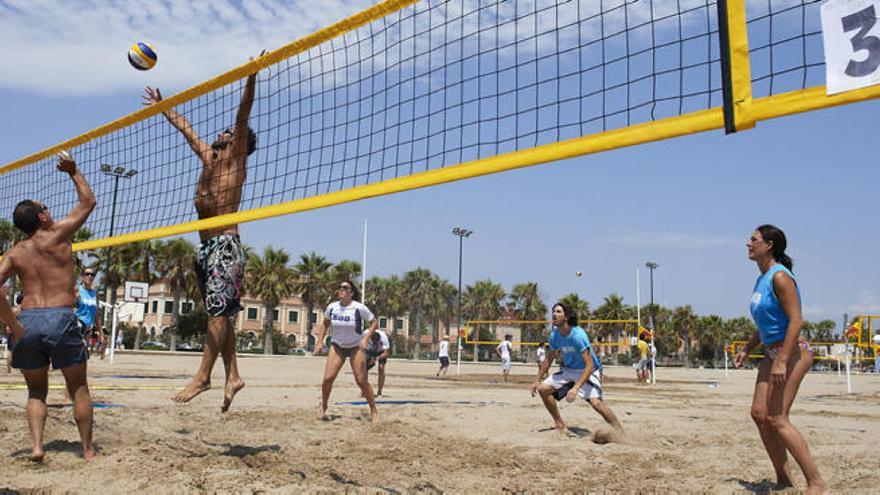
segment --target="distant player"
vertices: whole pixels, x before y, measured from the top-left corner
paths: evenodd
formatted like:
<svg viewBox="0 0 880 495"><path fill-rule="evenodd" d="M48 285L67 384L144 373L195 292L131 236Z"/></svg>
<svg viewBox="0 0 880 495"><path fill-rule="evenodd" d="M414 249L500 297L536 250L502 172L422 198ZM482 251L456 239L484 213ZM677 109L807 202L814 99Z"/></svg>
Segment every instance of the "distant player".
<svg viewBox="0 0 880 495"><path fill-rule="evenodd" d="M511 362L512 336L508 334L502 342L494 349L501 359L501 365L503 376L503 381L507 383L509 374L511 367Z"/></svg>
<svg viewBox="0 0 880 495"><path fill-rule="evenodd" d="M440 367L436 375L438 377L445 376L446 373L449 366L449 340L448 336L442 339L439 344L438 358L440 362Z"/></svg>
<svg viewBox="0 0 880 495"><path fill-rule="evenodd" d="M552 309L552 321L554 326L549 338L550 354L539 370L535 381L530 388L532 395L539 394L545 406L554 420L557 431L564 434L567 427L562 419L555 401L563 399L572 403L577 397L587 400L591 405L615 430L622 432L623 428L614 414L603 401L603 394L600 374L601 364L593 351L589 338L584 330L577 325L578 318L571 309L561 303L557 303ZM542 377L546 374L555 359L561 362L561 370L542 381Z"/></svg>
<svg viewBox="0 0 880 495"><path fill-rule="evenodd" d="M546 359L546 343L542 340L539 344L536 350L536 359L539 370L540 370L544 363ZM545 377L541 377L542 379Z"/></svg>
<svg viewBox="0 0 880 495"><path fill-rule="evenodd" d="M378 364L378 386L376 396L382 396L386 376L385 371L387 359L391 351L390 346L390 342L385 332L377 329L373 334L369 341L367 352L366 369L368 371Z"/></svg>
<svg viewBox="0 0 880 495"><path fill-rule="evenodd" d="M649 346L645 334L641 333L638 338L637 343L637 350L639 354L639 359L636 370L637 376L637 383L642 384L647 384L648 372L648 362Z"/></svg>

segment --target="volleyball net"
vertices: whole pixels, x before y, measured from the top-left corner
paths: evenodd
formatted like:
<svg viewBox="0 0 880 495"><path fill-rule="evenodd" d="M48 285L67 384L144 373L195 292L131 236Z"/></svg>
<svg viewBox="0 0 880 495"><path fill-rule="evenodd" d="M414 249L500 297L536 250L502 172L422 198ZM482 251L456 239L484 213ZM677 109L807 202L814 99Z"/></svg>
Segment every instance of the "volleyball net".
<svg viewBox="0 0 880 495"><path fill-rule="evenodd" d="M552 322L548 320L468 320L461 330L462 343L466 345L485 345L496 346L502 342L509 335L514 346L534 347L546 342L551 328ZM599 348L617 348L621 351L628 352L633 344L632 339L638 337L639 330L638 319L583 319L578 323L589 335L593 346Z"/></svg>
<svg viewBox="0 0 880 495"><path fill-rule="evenodd" d="M874 361L880 351L880 343L875 342L875 337L880 334L873 320L880 320L880 315L858 315L853 318L851 323L842 336L845 340L835 341L809 341L809 345L813 349L814 357L817 361L834 361L839 362L845 360L849 354L848 358L854 361ZM746 347L749 341L734 341L725 346L724 350L730 359ZM747 356L751 359L763 359L764 354L753 352Z"/></svg>
<svg viewBox="0 0 880 495"><path fill-rule="evenodd" d="M67 211L77 200L67 179L54 171L54 153L70 148L100 201L86 225L94 239L74 245L77 250L111 246L320 208L713 129L744 130L763 120L880 96L878 86L827 96L818 0L700 0L655 1L593 0L388 0L217 77L77 137L0 167L0 211L10 213L19 199L39 198L56 211ZM202 164L179 133L160 113L172 108L186 117L205 142L234 124L248 75L257 75L256 94L249 122L257 137L257 151L247 159L247 176L238 212L199 220L192 204ZM107 172L137 170L122 180ZM146 73L144 85L163 86Z"/></svg>

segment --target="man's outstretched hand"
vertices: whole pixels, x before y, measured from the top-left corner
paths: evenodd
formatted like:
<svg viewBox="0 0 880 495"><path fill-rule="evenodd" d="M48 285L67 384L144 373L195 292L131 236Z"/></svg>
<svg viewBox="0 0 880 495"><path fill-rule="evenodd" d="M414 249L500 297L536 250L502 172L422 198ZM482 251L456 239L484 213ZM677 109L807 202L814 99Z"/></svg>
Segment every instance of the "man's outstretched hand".
<svg viewBox="0 0 880 495"><path fill-rule="evenodd" d="M72 155L69 151L63 150L57 154L58 160L57 169L62 172L72 175L76 172L76 163Z"/></svg>
<svg viewBox="0 0 880 495"><path fill-rule="evenodd" d="M142 104L145 106L150 106L162 101L163 98L159 89L146 86L144 94L142 98Z"/></svg>

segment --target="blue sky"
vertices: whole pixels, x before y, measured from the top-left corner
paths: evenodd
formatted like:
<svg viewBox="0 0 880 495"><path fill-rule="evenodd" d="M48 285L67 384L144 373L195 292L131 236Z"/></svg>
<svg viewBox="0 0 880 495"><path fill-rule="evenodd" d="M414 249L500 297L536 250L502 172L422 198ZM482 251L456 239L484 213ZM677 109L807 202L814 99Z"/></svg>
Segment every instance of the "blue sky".
<svg viewBox="0 0 880 495"><path fill-rule="evenodd" d="M577 292L595 307L608 292L619 292L628 303L635 303L635 269L642 267L642 304L648 298L646 260L656 260L655 301L668 306L691 304L699 314L745 315L757 268L746 259L745 241L755 226L770 221L786 231L808 318L841 320L843 313L880 312L879 269L871 258L880 240L873 207L879 173L870 151L878 102L868 102L760 123L756 129L730 136L716 131L275 219L242 225L243 239L254 247L281 246L293 254L314 250L335 261L345 258L360 260L363 220L369 219L368 276L398 273L425 266L456 284L458 241L449 231L457 225L476 231L465 243L464 284L489 277L509 290L517 282L538 281L548 304L567 292ZM0 125L0 164L9 162L138 109L141 89L146 83L181 89L233 67L264 46L273 48L366 6L368 2L325 2L319 10L274 1L211 2L212 12L191 12L200 2L163 2L168 13L126 12L123 8L153 8L144 3L121 8L99 2L86 12L74 2L44 2L29 11L31 2L0 1L1 67L0 88L4 109ZM159 52L160 64L150 73L133 72L123 60L128 45L135 40L152 40Z"/></svg>

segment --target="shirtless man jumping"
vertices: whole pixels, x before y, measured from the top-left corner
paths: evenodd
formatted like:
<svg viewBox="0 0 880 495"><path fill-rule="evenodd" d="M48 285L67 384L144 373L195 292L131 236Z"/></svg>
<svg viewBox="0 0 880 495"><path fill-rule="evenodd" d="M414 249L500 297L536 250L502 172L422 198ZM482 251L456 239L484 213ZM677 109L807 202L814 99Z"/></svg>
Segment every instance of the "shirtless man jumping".
<svg viewBox="0 0 880 495"><path fill-rule="evenodd" d="M237 225L199 231L201 243L198 249L196 268L208 318L208 331L202 360L194 378L187 386L172 397L173 402L183 403L210 389L212 369L218 354L222 354L226 375L222 412L227 411L236 393L244 387L245 383L239 374L236 355L236 336L234 326L234 317L240 309L241 288L246 258L238 233ZM247 78L234 126L219 133L214 142L209 144L202 140L185 117L173 110L163 111L164 116L183 136L203 165L194 202L199 219L238 212L246 173L247 157L256 150L256 135L248 124L255 93L256 73ZM159 89L147 86L143 99L144 106L150 106L163 100Z"/></svg>
<svg viewBox="0 0 880 495"><path fill-rule="evenodd" d="M22 371L28 387L27 418L32 438L31 460L39 462L44 458L43 437L47 415L48 369L50 361L54 369L62 370L68 392L74 403L74 417L81 436L83 457L88 460L96 456L92 444L92 426L93 412L87 380L87 356L74 311L74 276L72 252L72 235L83 225L96 204L95 196L70 155L64 151L59 156L57 168L71 177L79 200L64 220L54 221L46 204L27 199L18 203L13 214L14 223L27 237L15 245L0 261L0 286L11 276L16 273L22 281L24 298L21 303L21 312L16 320L6 298L0 298L0 319L13 329L13 367Z"/></svg>

